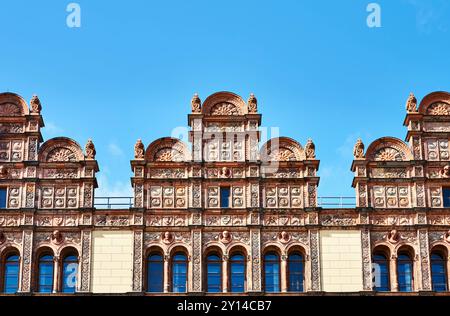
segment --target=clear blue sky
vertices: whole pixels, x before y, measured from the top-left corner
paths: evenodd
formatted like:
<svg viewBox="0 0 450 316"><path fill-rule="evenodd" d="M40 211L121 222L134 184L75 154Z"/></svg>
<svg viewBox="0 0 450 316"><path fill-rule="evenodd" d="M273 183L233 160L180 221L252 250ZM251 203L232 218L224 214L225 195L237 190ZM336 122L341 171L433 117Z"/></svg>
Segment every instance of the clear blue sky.
<svg viewBox="0 0 450 316"><path fill-rule="evenodd" d="M450 0L397 0L285 1L239 0L119 1L80 0L82 28L72 29L66 26L66 7L71 0L12 1L0 0L0 91L12 91L21 95L28 101L35 92L40 96L46 128L42 130L45 139L62 135L73 138L84 145L88 138L93 138L101 170L99 177L101 189L97 194L129 195L130 161L133 155L133 147L137 138L142 138L146 145L157 138L170 135L174 127L186 125L192 94L198 92L202 99L216 91L229 90L246 97L253 91L258 98L264 126L279 126L282 135L296 139L304 145L310 136L315 142L318 157L321 161L319 195L340 195L353 196L351 165L353 144L360 136L367 146L378 137L389 135L403 139L406 131L402 124L405 113L404 106L410 90L419 98L435 90L450 90ZM381 5L382 28L368 28L366 7L371 1Z"/></svg>

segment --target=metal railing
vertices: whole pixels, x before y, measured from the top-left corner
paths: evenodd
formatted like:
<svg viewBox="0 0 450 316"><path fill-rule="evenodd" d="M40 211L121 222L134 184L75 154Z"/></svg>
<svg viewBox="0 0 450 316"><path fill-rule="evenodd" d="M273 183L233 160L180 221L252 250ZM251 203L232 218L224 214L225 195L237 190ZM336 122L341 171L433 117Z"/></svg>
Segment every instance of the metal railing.
<svg viewBox="0 0 450 316"><path fill-rule="evenodd" d="M95 197L94 204L96 208L101 209L110 209L129 208L133 207L133 197ZM356 197L318 197L318 207L327 208L352 208L356 206Z"/></svg>
<svg viewBox="0 0 450 316"><path fill-rule="evenodd" d="M94 206L98 209L111 209L128 208L132 208L133 206L133 197L95 197L94 200Z"/></svg>
<svg viewBox="0 0 450 316"><path fill-rule="evenodd" d="M356 207L356 198L354 197L318 197L318 206L324 208L351 208Z"/></svg>

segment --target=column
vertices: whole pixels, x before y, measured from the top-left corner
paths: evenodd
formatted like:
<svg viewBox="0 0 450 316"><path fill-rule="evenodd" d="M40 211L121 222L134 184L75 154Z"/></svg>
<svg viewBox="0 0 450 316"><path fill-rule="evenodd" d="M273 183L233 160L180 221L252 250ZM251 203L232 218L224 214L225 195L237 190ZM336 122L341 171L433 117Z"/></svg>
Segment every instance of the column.
<svg viewBox="0 0 450 316"><path fill-rule="evenodd" d="M227 293L228 291L228 259L229 259L227 255L224 255L222 259L222 289L224 293Z"/></svg>
<svg viewBox="0 0 450 316"><path fill-rule="evenodd" d="M192 284L191 288L192 292L202 292L202 235L201 230L194 230L192 233L193 246L192 261Z"/></svg>
<svg viewBox="0 0 450 316"><path fill-rule="evenodd" d="M133 292L143 292L142 281L143 259L143 231L134 231L134 239L133 262Z"/></svg>
<svg viewBox="0 0 450 316"><path fill-rule="evenodd" d="M169 270L170 268L170 258L167 254L165 257L164 255L164 293L168 293L170 290Z"/></svg>
<svg viewBox="0 0 450 316"><path fill-rule="evenodd" d="M391 291L393 292L397 292L398 290L397 268L397 264L396 263L397 259L396 255L392 255L390 259L390 275Z"/></svg>
<svg viewBox="0 0 450 316"><path fill-rule="evenodd" d="M57 293L58 292L59 282L59 269L60 271L59 257L55 256L53 260L54 262L53 281L53 293Z"/></svg>
<svg viewBox="0 0 450 316"><path fill-rule="evenodd" d="M288 291L287 272L287 262L288 264L287 258L288 260L287 255L282 255L281 258L281 278L280 282L281 286L281 292L285 293L286 292Z"/></svg>
<svg viewBox="0 0 450 316"><path fill-rule="evenodd" d="M21 281L20 292L31 292L31 274L32 270L31 265L32 250L33 240L33 231L23 231L23 245L21 265Z"/></svg>

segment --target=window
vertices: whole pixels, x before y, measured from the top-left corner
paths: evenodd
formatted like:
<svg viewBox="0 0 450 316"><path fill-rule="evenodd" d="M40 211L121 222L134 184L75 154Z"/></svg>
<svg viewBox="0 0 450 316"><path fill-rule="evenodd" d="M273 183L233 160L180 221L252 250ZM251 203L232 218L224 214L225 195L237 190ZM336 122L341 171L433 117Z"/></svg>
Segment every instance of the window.
<svg viewBox="0 0 450 316"><path fill-rule="evenodd" d="M7 196L7 192L6 188L0 188L0 209L2 209L6 208L7 201L6 196Z"/></svg>
<svg viewBox="0 0 450 316"><path fill-rule="evenodd" d="M265 291L273 293L274 292L280 292L280 263L279 256L273 252L269 252L264 257L264 267Z"/></svg>
<svg viewBox="0 0 450 316"><path fill-rule="evenodd" d="M6 257L5 261L4 270L3 291L7 294L13 294L18 291L19 279L19 256L15 254Z"/></svg>
<svg viewBox="0 0 450 316"><path fill-rule="evenodd" d="M217 293L222 292L222 260L217 254L212 254L207 256L207 292L212 293Z"/></svg>
<svg viewBox="0 0 450 316"><path fill-rule="evenodd" d="M245 258L242 254L238 253L233 255L230 259L229 264L230 274L229 272L230 278L230 291L233 293L243 293L245 290L245 278L246 274L245 269L246 264L245 262Z"/></svg>
<svg viewBox="0 0 450 316"><path fill-rule="evenodd" d="M389 270L389 262L386 255L381 252L376 252L373 257L373 279L374 285L373 289L376 291L390 291Z"/></svg>
<svg viewBox="0 0 450 316"><path fill-rule="evenodd" d="M400 253L398 256L397 263L398 285L398 290L401 292L413 292L413 263L409 254L407 253Z"/></svg>
<svg viewBox="0 0 450 316"><path fill-rule="evenodd" d="M150 292L162 293L163 291L164 264L163 257L160 253L153 253L148 256L147 263L147 291Z"/></svg>
<svg viewBox="0 0 450 316"><path fill-rule="evenodd" d="M440 292L447 292L447 272L446 265L447 263L442 254L438 252L432 252L431 257L431 267L432 281L433 291Z"/></svg>
<svg viewBox="0 0 450 316"><path fill-rule="evenodd" d="M176 253L173 258L172 263L172 291L176 293L181 293L186 292L187 274L187 259L185 254L181 253Z"/></svg>
<svg viewBox="0 0 450 316"><path fill-rule="evenodd" d="M52 293L53 287L54 260L52 255L43 255L39 258L38 271L38 293Z"/></svg>
<svg viewBox="0 0 450 316"><path fill-rule="evenodd" d="M296 252L289 255L288 260L288 292L304 292L304 262L302 254Z"/></svg>
<svg viewBox="0 0 450 316"><path fill-rule="evenodd" d="M78 259L76 255L72 254L64 257L62 267L62 285L61 289L62 293L76 293L76 288L78 269Z"/></svg>
<svg viewBox="0 0 450 316"><path fill-rule="evenodd" d="M230 187L221 187L220 190L221 198L221 208L229 208L230 200Z"/></svg>
<svg viewBox="0 0 450 316"><path fill-rule="evenodd" d="M444 206L445 207L447 208L450 207L450 188L443 188L443 192Z"/></svg>

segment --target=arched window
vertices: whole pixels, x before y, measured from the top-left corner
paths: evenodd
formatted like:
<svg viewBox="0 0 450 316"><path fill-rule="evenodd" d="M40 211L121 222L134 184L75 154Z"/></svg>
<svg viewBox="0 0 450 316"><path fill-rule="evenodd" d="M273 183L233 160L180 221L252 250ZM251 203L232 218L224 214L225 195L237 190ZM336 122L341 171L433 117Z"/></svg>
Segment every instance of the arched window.
<svg viewBox="0 0 450 316"><path fill-rule="evenodd" d="M164 261L163 256L159 253L151 253L147 258L147 292L161 293L163 292L164 266Z"/></svg>
<svg viewBox="0 0 450 316"><path fill-rule="evenodd" d="M67 255L63 258L62 265L62 276L61 283L62 281L61 292L64 293L75 293L76 291L77 280L78 272L78 257L76 254L72 253Z"/></svg>
<svg viewBox="0 0 450 316"><path fill-rule="evenodd" d="M16 254L11 254L6 257L4 262L3 281L3 292L7 294L13 294L18 291L19 281L19 256Z"/></svg>
<svg viewBox="0 0 450 316"><path fill-rule="evenodd" d="M222 292L222 262L220 257L216 254L211 254L207 256L206 264L207 262L207 292L212 293L217 293Z"/></svg>
<svg viewBox="0 0 450 316"><path fill-rule="evenodd" d="M172 291L177 293L181 293L186 292L187 278L187 258L184 253L178 252L173 256L172 263Z"/></svg>
<svg viewBox="0 0 450 316"><path fill-rule="evenodd" d="M38 292L43 293L52 293L53 287L54 265L54 257L49 254L44 254L39 257L38 268L38 281L37 279L38 287Z"/></svg>
<svg viewBox="0 0 450 316"><path fill-rule="evenodd" d="M280 292L280 262L278 254L274 252L268 252L264 257L264 268L265 292Z"/></svg>
<svg viewBox="0 0 450 316"><path fill-rule="evenodd" d="M390 291L389 262L387 256L382 252L375 252L373 256L373 279L374 285L373 289L376 291Z"/></svg>
<svg viewBox="0 0 450 316"><path fill-rule="evenodd" d="M441 253L437 251L433 251L431 255L431 267L432 281L433 291L440 292L446 292L448 289L447 282L447 272L446 265L447 263L444 257Z"/></svg>
<svg viewBox="0 0 450 316"><path fill-rule="evenodd" d="M241 293L245 292L246 264L245 257L241 253L237 253L232 255L229 262L229 266L230 284L229 288L232 293Z"/></svg>
<svg viewBox="0 0 450 316"><path fill-rule="evenodd" d="M410 255L406 252L401 252L403 253L399 253L397 260L397 267L398 287L399 292L413 292L413 262Z"/></svg>
<svg viewBox="0 0 450 316"><path fill-rule="evenodd" d="M287 276L288 283L288 292L304 292L304 259L302 254L298 252L294 252L288 255L288 278Z"/></svg>

